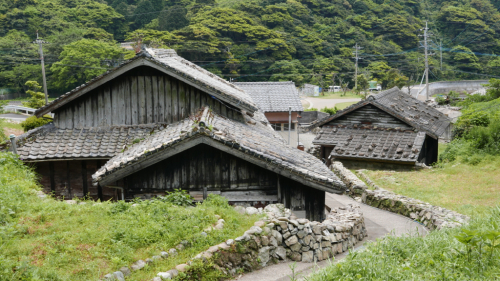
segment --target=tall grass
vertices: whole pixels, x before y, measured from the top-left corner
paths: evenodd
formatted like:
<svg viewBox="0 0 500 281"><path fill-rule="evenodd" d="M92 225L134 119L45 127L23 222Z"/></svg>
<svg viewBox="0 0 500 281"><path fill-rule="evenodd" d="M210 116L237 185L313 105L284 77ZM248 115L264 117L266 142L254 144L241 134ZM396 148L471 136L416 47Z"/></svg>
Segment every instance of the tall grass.
<svg viewBox="0 0 500 281"><path fill-rule="evenodd" d="M500 208L496 207L490 210L487 216L474 220L467 226L461 229L451 229L432 232L425 237L411 236L396 237L388 236L373 243L367 244L365 249L351 253L342 261L331 265L307 278L308 281L347 280L461 280L498 280L500 276L500 251L498 247L500 240L500 234L498 227L500 223ZM494 235L489 237L490 232Z"/></svg>
<svg viewBox="0 0 500 281"><path fill-rule="evenodd" d="M259 218L242 215L233 210L222 197L214 197L195 207L181 207L160 200L125 203L82 201L74 205L52 199L40 200L35 193L38 189L36 181L37 175L10 153L0 153L0 280L96 280L111 272L128 265L139 259L145 259L176 246L183 240L188 240L188 246L177 256L148 265L146 269L136 272L130 277L134 280L150 280L160 270L165 271L172 268L211 246L241 235ZM221 216L226 221L224 229L210 232L206 237L201 234L203 230L217 221L216 214Z"/></svg>

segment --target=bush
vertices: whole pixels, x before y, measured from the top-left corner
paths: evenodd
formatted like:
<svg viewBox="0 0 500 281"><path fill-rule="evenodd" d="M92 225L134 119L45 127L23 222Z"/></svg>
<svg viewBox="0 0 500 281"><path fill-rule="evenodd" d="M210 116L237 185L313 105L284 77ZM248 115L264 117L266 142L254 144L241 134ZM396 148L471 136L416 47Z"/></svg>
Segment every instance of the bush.
<svg viewBox="0 0 500 281"><path fill-rule="evenodd" d="M21 126L22 126L25 132L26 132L33 129L47 124L51 122L52 122L52 120L50 116L47 115L41 118L37 118L36 116L32 116L28 117L25 121L21 122Z"/></svg>
<svg viewBox="0 0 500 281"><path fill-rule="evenodd" d="M313 107L311 108L303 110L305 111L318 111L318 109Z"/></svg>
<svg viewBox="0 0 500 281"><path fill-rule="evenodd" d="M439 105L444 105L446 103L446 99L441 96L439 96L435 98L435 100L438 104Z"/></svg>
<svg viewBox="0 0 500 281"><path fill-rule="evenodd" d="M5 119L4 121L4 119L0 119L0 144L3 144L9 141L9 140L8 136L5 135L4 126Z"/></svg>
<svg viewBox="0 0 500 281"><path fill-rule="evenodd" d="M329 108L325 106L322 110L321 108L321 112L324 112L329 114L332 115L337 114L335 113L339 110L335 107L333 108Z"/></svg>
<svg viewBox="0 0 500 281"><path fill-rule="evenodd" d="M188 194L186 190L178 189L173 190L175 191L170 192L166 195L164 196L160 196L159 199L160 200L164 202L168 202L178 206L188 206L192 205L193 199L193 197Z"/></svg>

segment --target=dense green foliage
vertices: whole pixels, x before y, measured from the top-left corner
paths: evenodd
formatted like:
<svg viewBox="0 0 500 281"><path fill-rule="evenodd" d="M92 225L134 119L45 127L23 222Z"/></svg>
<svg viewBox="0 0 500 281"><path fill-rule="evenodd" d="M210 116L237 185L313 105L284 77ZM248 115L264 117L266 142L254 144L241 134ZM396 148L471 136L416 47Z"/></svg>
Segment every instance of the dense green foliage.
<svg viewBox="0 0 500 281"><path fill-rule="evenodd" d="M309 281L344 280L496 280L500 274L500 210L498 207L493 209L482 218L473 220L470 224L462 228L434 231L423 237L413 237L405 236L401 237L387 236L375 243L368 244L365 249L355 252L351 252L343 261L333 264L309 277Z"/></svg>
<svg viewBox="0 0 500 281"><path fill-rule="evenodd" d="M28 131L33 129L47 124L53 121L51 117L47 115L46 116L38 118L35 116L31 116L27 118L27 119L20 123L21 126L25 132L29 132Z"/></svg>
<svg viewBox="0 0 500 281"><path fill-rule="evenodd" d="M186 248L176 256L150 264L145 269L130 276L130 280L150 280L158 272L184 262L211 246L240 235L251 226L259 218L239 214L220 196L211 195L205 202L194 207L181 207L162 200L139 201L127 203L120 201L115 203L111 202L78 201L79 204L70 205L50 198L43 200L37 197L37 175L11 153L0 153L0 280L99 280L106 274L114 271L139 259L145 259L177 245L183 240L187 241ZM221 216L226 222L224 229L211 231L205 236L201 234L202 230L217 222L215 215Z"/></svg>
<svg viewBox="0 0 500 281"><path fill-rule="evenodd" d="M476 95L467 97L466 100L460 103L465 106L462 113L454 127L454 139L447 147L445 151L440 157L440 161L451 162L458 159L475 164L479 163L487 154L492 155L500 155L500 79L491 79L489 84L490 86L485 96L480 96Z"/></svg>
<svg viewBox="0 0 500 281"><path fill-rule="evenodd" d="M49 43L43 46L47 67L49 90L52 96L62 93L109 69L129 55L116 44L125 40L147 43L153 46L174 48L179 54L226 78L235 78L239 81L293 80L297 85L312 83L325 87L347 81L352 89L354 82L353 46L357 43L361 48L360 72L369 80L377 78L384 88L417 80L421 77L423 68L422 51L418 48L419 34L426 18L434 35L429 45L434 53L443 52L443 64L441 68L439 56L431 56L431 80L474 79L481 77L476 74L495 74L500 66L500 15L496 9L500 2L493 0L412 1L406 0L303 0L295 1L261 0L230 1L196 0L175 1L155 0L0 0L0 84L18 92L25 92L24 82L30 80L41 82L38 48L32 41L36 38L36 30Z"/></svg>
<svg viewBox="0 0 500 281"><path fill-rule="evenodd" d="M45 97L44 93L39 91L42 87L38 85L38 82L34 81L27 81L25 85L28 87L28 90L25 92L32 97L26 102L22 102L23 106L38 109L45 105Z"/></svg>

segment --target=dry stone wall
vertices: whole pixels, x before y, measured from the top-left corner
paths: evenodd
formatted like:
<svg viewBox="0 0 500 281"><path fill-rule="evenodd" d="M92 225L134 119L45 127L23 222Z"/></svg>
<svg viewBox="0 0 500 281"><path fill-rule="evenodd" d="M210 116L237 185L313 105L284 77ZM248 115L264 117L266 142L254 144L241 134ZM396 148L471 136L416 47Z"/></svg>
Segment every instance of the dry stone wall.
<svg viewBox="0 0 500 281"><path fill-rule="evenodd" d="M350 189L349 195L358 201L374 207L403 215L421 223L431 230L444 228L461 226L469 221L469 217L450 210L432 205L416 199L400 195L394 193L383 189L374 184L363 171L358 171L364 180L370 184L375 190L368 189L365 183L360 180L356 175L347 169L339 162L333 162L330 167L334 172Z"/></svg>
<svg viewBox="0 0 500 281"><path fill-rule="evenodd" d="M363 217L358 206L351 205L332 210L323 222L310 221L306 219L299 219L293 215L289 209L284 208L283 204L274 204L266 206L263 211L267 215L264 219L257 222L241 236L211 247L207 250L199 254L180 268L165 272L160 272L154 281L169 279L175 276L172 271L182 271L196 260L214 263L216 268L226 274L233 276L242 271L252 271L285 260L291 260L305 262L315 262L331 258L336 254L344 252L351 248L367 235ZM248 214L252 213L252 209L237 207L242 211Z"/></svg>

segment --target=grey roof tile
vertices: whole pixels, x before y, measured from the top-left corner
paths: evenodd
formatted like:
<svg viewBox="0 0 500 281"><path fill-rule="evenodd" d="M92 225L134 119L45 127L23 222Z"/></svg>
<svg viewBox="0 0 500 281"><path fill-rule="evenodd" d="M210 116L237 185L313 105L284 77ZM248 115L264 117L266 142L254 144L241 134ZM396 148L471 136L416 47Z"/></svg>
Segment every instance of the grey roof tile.
<svg viewBox="0 0 500 281"><path fill-rule="evenodd" d="M126 126L107 127L76 129L58 129L51 123L31 131L17 138L18 150L21 160L28 161L36 161L50 159L91 158L110 158L121 152L124 148L133 144L134 139L141 139L147 137L152 131L160 129L164 125L148 125Z"/></svg>
<svg viewBox="0 0 500 281"><path fill-rule="evenodd" d="M290 106L294 112L303 111L303 107L301 103L299 94L293 81L289 81L287 82L234 82L234 84L245 91L249 95L262 111L267 112L279 112L288 111Z"/></svg>
<svg viewBox="0 0 500 281"><path fill-rule="evenodd" d="M337 112L337 113L320 120L310 126L310 128L321 126L341 116L354 111L363 106L371 104L384 111L398 118L413 127L421 131L424 131L435 138L440 137L447 129L451 123L451 119L436 109L412 97L401 91L396 87L392 88L375 95L371 95L366 99Z"/></svg>
<svg viewBox="0 0 500 281"><path fill-rule="evenodd" d="M425 132L409 130L402 130L369 126L357 126L353 127L339 126L324 126L314 139L313 144L322 145L333 145L335 146L330 155L337 158L346 158L369 159L404 162L417 162L419 154L425 140Z"/></svg>
<svg viewBox="0 0 500 281"><path fill-rule="evenodd" d="M178 76L221 99L226 101L239 108L244 108L252 112L257 111L257 106L253 101L251 97L241 89L216 75L177 55L174 50L160 49L146 49L141 52L131 59L124 62L120 65L100 75L68 92L36 111L35 115L40 116L56 109L62 106L79 94L80 90L88 87L92 87L105 77L139 59L145 59L158 65L173 75Z"/></svg>
<svg viewBox="0 0 500 281"><path fill-rule="evenodd" d="M110 160L93 175L93 181L98 182L107 176L117 172L126 167L140 163L151 156L173 148L178 142L188 142L203 136L219 142L233 149L237 149L251 156L268 162L280 169L287 169L298 175L331 189L343 190L345 186L336 175L325 166L321 161L310 154L288 146L283 141L273 130L266 126L237 122L214 113L208 114L206 110L204 115L199 114L200 120L206 122L212 127L212 131L205 129L200 129L195 121L188 118L174 124L169 125L164 129L153 134L141 142L130 147L122 153L118 154Z"/></svg>

